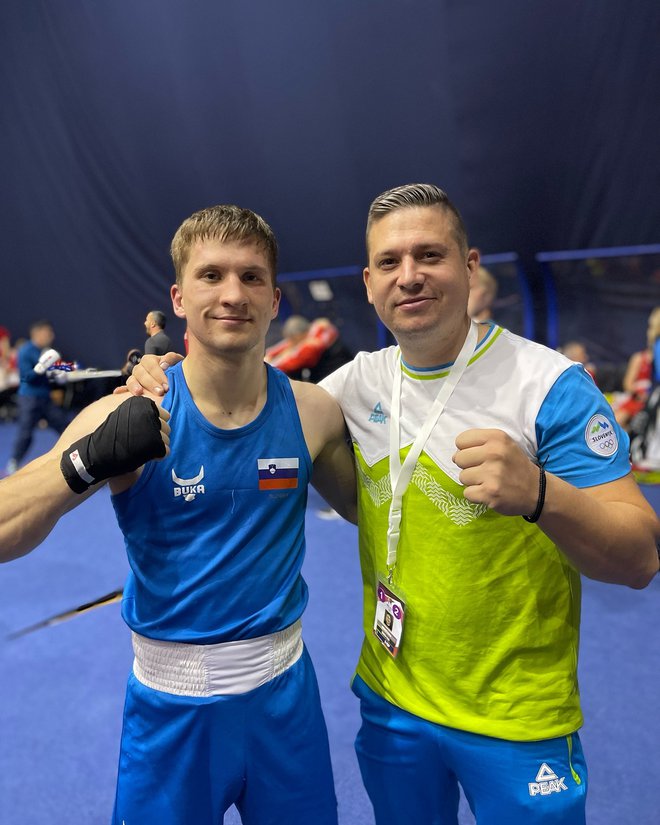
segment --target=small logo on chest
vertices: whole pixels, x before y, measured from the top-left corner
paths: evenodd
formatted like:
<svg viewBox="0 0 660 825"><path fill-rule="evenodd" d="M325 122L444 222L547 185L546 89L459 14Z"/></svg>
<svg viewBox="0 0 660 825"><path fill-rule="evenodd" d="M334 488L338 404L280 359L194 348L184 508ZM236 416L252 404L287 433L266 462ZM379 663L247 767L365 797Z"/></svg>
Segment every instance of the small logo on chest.
<svg viewBox="0 0 660 825"><path fill-rule="evenodd" d="M202 464L197 475L192 478L179 478L173 468L171 475L174 483L173 492L175 498L181 497L188 502L195 500L196 495L205 493L205 486L201 483L204 478L204 468Z"/></svg>
<svg viewBox="0 0 660 825"><path fill-rule="evenodd" d="M385 424L388 416L384 412L382 408L381 402L377 402L372 411L368 419L370 423L376 423Z"/></svg>

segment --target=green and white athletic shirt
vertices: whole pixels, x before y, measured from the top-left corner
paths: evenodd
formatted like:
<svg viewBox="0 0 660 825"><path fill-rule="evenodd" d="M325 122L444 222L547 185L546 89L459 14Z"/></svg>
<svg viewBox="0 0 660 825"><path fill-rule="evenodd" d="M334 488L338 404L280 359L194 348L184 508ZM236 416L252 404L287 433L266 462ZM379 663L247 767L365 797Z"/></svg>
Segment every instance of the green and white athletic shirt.
<svg viewBox="0 0 660 825"><path fill-rule="evenodd" d="M611 408L584 369L558 353L491 324L431 434L403 499L401 532L394 583L406 601L406 620L400 654L393 660L372 633L376 600L376 577L386 571L386 537L391 490L388 463L390 407L394 371L402 368L401 461L407 453L451 365L419 370L401 362L398 347L360 354L321 383L342 406L354 445L358 475L360 556L363 576L365 637L357 671L369 687L388 701L427 720L479 734L514 740L533 740L565 735L578 729L582 722L576 673L580 614L580 575L538 526L518 517L507 517L465 499L453 459L456 435L470 428L498 428L509 434L530 458L545 462L546 470L581 488L623 478L630 470L627 437L617 426Z"/></svg>

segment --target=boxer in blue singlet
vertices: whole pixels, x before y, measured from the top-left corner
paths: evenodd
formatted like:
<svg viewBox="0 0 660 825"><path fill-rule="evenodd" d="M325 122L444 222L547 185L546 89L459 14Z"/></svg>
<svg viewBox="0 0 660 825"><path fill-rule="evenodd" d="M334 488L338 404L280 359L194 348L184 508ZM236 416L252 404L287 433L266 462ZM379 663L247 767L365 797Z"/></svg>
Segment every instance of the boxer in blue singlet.
<svg viewBox="0 0 660 825"><path fill-rule="evenodd" d="M121 612L132 633L135 658L127 689L114 819L117 825L216 825L234 803L246 825L336 825L337 815L327 736L314 670L301 638L301 617L307 602L307 587L300 573L305 550L304 516L310 480L335 509L355 520L355 471L339 406L316 385L293 382L263 362L266 331L277 312L280 294L275 284L277 245L271 229L257 214L234 206L218 206L193 214L178 230L171 246L177 281L171 290L174 312L187 322L189 349L186 359L167 374L172 389L165 399L114 395L91 404L73 421L52 450L10 478L2 531L2 560L23 555L42 541L60 517L110 478L113 505L124 536L131 569ZM28 492L39 486L39 509Z"/></svg>

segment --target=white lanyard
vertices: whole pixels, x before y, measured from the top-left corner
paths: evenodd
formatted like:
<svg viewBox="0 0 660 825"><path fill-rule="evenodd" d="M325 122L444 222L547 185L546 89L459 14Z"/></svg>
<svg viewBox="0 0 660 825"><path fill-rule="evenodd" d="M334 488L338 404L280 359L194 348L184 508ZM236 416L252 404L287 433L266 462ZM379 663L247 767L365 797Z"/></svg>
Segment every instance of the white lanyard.
<svg viewBox="0 0 660 825"><path fill-rule="evenodd" d="M414 468L430 435L453 391L463 374L474 351L478 336L477 324L472 321L461 350L442 385L425 421L417 435L402 465L400 459L400 417L402 370L400 361L396 365L393 383L389 431L390 451L389 469L392 492L392 499L389 512L387 539L388 548L387 563L390 582L395 564L400 533L402 499L412 477Z"/></svg>

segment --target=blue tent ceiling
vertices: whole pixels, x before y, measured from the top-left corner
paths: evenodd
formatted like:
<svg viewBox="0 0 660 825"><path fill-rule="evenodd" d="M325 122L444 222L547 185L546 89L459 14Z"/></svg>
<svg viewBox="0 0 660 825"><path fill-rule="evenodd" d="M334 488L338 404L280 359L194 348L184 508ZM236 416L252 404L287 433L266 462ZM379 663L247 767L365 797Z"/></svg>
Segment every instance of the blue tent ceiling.
<svg viewBox="0 0 660 825"><path fill-rule="evenodd" d="M274 226L282 245L282 271L339 266L363 261L363 222L370 199L387 187L412 180L430 180L446 188L464 214L474 243L485 252L513 250L530 257L539 250L654 243L660 241L660 179L658 83L660 76L660 6L655 0L530 3L476 0L336 0L332 3L207 0L66 0L5 0L0 9L0 179L0 222L5 300L0 320L19 336L35 316L53 319L61 348L91 365L118 366L128 348L143 344L142 319L149 308L169 309L169 240L181 220L197 208L219 202L236 202L259 211Z"/></svg>

